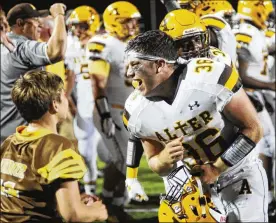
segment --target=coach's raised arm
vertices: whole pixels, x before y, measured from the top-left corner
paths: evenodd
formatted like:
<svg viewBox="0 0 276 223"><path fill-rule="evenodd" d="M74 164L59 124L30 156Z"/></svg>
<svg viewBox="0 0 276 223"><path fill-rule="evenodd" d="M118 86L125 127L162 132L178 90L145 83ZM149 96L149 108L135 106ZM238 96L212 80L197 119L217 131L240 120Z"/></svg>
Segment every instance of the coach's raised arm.
<svg viewBox="0 0 276 223"><path fill-rule="evenodd" d="M9 135L15 132L15 128L18 126L26 123L17 110L11 99L11 90L15 81L29 70L38 69L42 69L46 65L57 62L63 59L65 54L67 37L66 32L64 16L66 8L64 4L58 3L52 5L49 10L38 10L32 5L28 3L20 3L11 8L7 14L7 19L12 31L7 34L7 38L14 47L7 47L1 40L1 142ZM41 25L39 17L46 16L50 14L54 17L54 30L51 37L47 43L39 42L40 34L42 25Z"/></svg>

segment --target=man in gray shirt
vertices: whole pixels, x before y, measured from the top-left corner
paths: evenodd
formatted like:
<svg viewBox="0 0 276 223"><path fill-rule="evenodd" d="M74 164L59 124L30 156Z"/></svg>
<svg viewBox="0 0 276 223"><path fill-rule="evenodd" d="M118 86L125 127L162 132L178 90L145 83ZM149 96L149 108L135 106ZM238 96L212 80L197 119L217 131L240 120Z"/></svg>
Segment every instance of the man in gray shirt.
<svg viewBox="0 0 276 223"><path fill-rule="evenodd" d="M7 34L7 39L9 39L14 47L10 47L1 40L1 144L5 138L14 133L17 126L25 124L27 122L23 119L13 103L11 97L11 90L16 80L30 70L35 69L43 69L43 66L60 61L64 58L67 37L64 18L65 10L65 5L60 3L53 4L50 8L50 10L43 10L39 11L32 5L28 3L22 3L15 6L8 12L7 17L9 24L11 27L11 32ZM51 37L47 43L40 42L36 41L40 38L41 25L39 19L39 17L47 15L49 11L54 18L55 23L53 32Z"/></svg>

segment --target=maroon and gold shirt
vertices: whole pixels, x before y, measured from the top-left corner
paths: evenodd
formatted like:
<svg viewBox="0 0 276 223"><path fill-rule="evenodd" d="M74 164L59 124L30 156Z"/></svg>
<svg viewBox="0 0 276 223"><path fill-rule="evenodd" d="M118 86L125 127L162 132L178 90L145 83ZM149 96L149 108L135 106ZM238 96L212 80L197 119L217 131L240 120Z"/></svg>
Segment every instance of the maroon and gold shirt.
<svg viewBox="0 0 276 223"><path fill-rule="evenodd" d="M47 220L52 222L61 221L56 211L55 193L59 188L61 183L70 180L78 180L82 178L86 171L85 163L77 150L69 140L46 129L41 129L35 132L27 132L25 126L20 126L15 133L5 140L1 146L1 222L22 222L26 221L31 222L33 221L40 222Z"/></svg>

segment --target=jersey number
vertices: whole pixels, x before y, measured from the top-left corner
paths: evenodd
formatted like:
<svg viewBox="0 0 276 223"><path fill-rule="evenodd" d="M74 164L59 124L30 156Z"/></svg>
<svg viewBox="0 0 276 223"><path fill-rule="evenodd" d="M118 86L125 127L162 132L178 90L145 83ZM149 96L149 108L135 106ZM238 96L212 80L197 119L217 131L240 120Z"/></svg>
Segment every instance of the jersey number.
<svg viewBox="0 0 276 223"><path fill-rule="evenodd" d="M187 143L183 143L184 148L187 149L191 156L192 155L199 163L200 164L204 163L202 159L205 155L207 157L209 161L215 161L227 148L228 147L226 142L223 138L222 136L219 136L209 143L205 142L209 139L211 139L215 137L219 132L220 131L215 128L209 128L196 136L194 140L195 144L196 144L200 147L199 150L195 149L191 145ZM201 153L203 152L204 154Z"/></svg>
<svg viewBox="0 0 276 223"><path fill-rule="evenodd" d="M210 72L212 71L212 67L213 61L209 60L202 59L198 59L196 62L195 72L198 73L202 71L203 70L208 71L206 72Z"/></svg>

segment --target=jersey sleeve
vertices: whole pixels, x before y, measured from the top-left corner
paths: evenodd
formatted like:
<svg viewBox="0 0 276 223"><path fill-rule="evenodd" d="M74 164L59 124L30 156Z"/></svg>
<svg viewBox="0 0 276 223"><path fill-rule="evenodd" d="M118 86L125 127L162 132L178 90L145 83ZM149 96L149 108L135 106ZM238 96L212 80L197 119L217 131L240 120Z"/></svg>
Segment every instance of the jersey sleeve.
<svg viewBox="0 0 276 223"><path fill-rule="evenodd" d="M41 184L50 184L57 180L79 180L83 177L87 170L83 159L76 148L74 146L72 142L67 139L63 137L58 135L51 134L46 136L44 140L38 146L34 151L33 162L33 167L38 179Z"/></svg>
<svg viewBox="0 0 276 223"><path fill-rule="evenodd" d="M125 128L129 131L130 135L131 135L134 137L140 138L138 131L139 131L141 125L140 121L139 116L140 111L143 109L142 101L143 99L137 89L130 94L125 103L125 105L123 115L122 117Z"/></svg>
<svg viewBox="0 0 276 223"><path fill-rule="evenodd" d="M108 58L108 51L107 42L102 40L105 37L100 38L98 37L94 37L88 42L87 46L86 53L89 63L88 61L88 65L89 73L91 74L104 76L108 76L110 71L110 62Z"/></svg>
<svg viewBox="0 0 276 223"><path fill-rule="evenodd" d="M187 87L207 93L215 97L216 105L218 111L222 111L225 105L230 101L232 97L242 86L241 80L237 71L235 67L232 68L224 63L215 61L207 58L201 58L199 59L195 59L191 61L188 65L187 69L187 73L185 79L189 83Z"/></svg>

